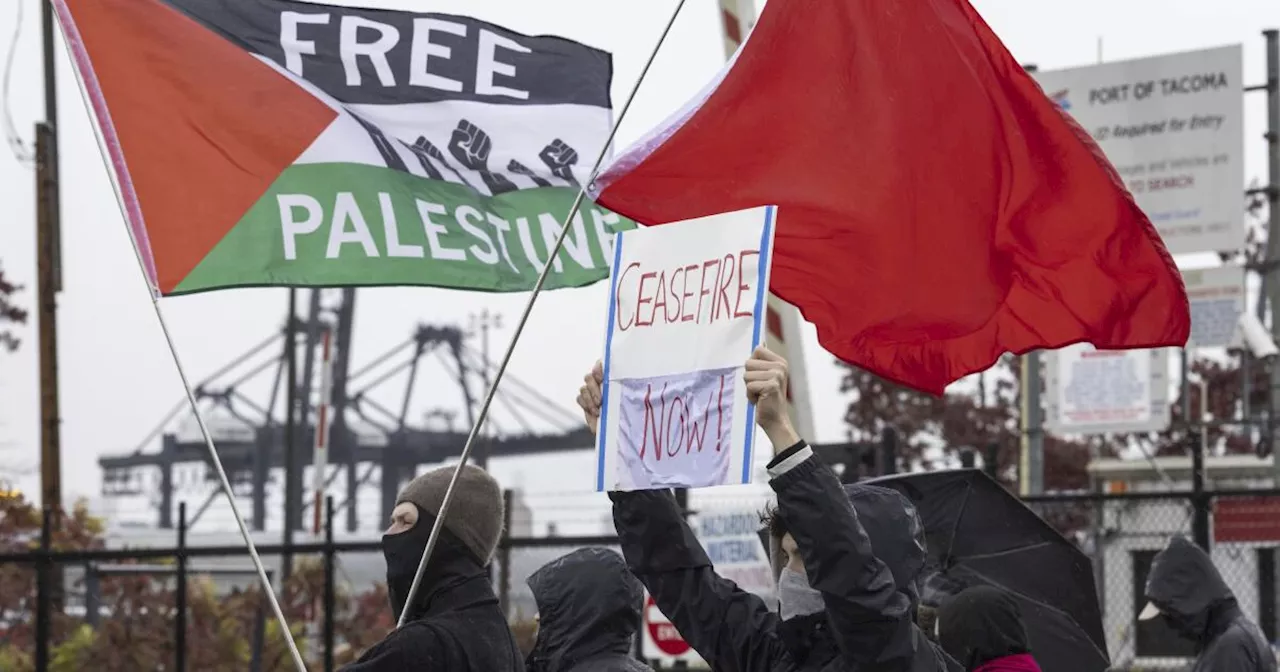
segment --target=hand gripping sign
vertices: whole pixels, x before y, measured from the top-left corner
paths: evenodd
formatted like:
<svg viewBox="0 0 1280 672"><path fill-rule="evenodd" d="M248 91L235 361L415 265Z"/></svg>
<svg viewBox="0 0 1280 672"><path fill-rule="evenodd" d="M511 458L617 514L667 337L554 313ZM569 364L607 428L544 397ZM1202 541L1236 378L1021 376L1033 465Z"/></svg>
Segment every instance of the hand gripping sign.
<svg viewBox="0 0 1280 672"><path fill-rule="evenodd" d="M718 486L750 482L755 431L754 408L747 402L741 376L744 363L762 341L776 208L769 206L623 232L615 236L603 370L602 408L597 441L596 491Z"/></svg>

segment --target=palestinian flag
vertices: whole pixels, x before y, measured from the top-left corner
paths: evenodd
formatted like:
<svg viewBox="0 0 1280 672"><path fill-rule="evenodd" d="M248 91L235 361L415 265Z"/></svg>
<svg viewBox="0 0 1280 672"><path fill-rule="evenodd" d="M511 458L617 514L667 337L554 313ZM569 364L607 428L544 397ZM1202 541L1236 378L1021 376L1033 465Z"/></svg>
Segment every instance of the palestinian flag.
<svg viewBox="0 0 1280 672"><path fill-rule="evenodd" d="M581 184L611 130L611 55L563 38L527 36L467 17L362 9L275 0L55 0L57 12L100 131L128 220L154 292L163 296L231 287L421 285L492 291L531 289ZM547 288L585 285L606 278L612 233L633 224L589 203L573 221L564 248L554 261Z"/></svg>

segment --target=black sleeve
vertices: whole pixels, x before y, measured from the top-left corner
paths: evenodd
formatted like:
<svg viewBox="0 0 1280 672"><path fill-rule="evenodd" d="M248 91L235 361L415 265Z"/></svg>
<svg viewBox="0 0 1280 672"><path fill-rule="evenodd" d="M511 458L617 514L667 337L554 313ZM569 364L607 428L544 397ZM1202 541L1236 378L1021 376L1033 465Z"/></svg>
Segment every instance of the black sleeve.
<svg viewBox="0 0 1280 672"><path fill-rule="evenodd" d="M631 570L645 586L663 614L667 616L685 640L718 672L766 672L790 667L789 658L777 633L778 618L758 596L740 589L732 582L717 575L706 553L680 514L674 498L669 491L610 492L615 523L623 553Z"/></svg>
<svg viewBox="0 0 1280 672"><path fill-rule="evenodd" d="M1220 636L1205 653L1199 663L1205 669L1215 671L1247 671L1268 669L1261 666L1261 660L1252 646L1246 631L1238 627L1232 627Z"/></svg>
<svg viewBox="0 0 1280 672"><path fill-rule="evenodd" d="M858 668L874 662L877 670L907 670L915 657L917 641L909 597L898 592L889 568L873 554L870 541L836 475L810 451L806 459L800 456L809 448L802 442L778 455L769 466L774 472L787 463L795 466L773 477L770 483L777 495L779 508L802 556L810 586L822 592L827 616L846 665Z"/></svg>
<svg viewBox="0 0 1280 672"><path fill-rule="evenodd" d="M426 669L452 669L449 653L435 628L421 622L411 622L389 634L384 640L367 651L356 661L342 668L339 672L399 672L403 670Z"/></svg>

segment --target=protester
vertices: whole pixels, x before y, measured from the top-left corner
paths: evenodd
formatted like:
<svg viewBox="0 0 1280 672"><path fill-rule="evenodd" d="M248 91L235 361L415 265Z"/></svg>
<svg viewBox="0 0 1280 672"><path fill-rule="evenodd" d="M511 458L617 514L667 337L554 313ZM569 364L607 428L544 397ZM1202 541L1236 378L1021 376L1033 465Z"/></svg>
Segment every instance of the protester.
<svg viewBox="0 0 1280 672"><path fill-rule="evenodd" d="M1013 597L1004 591L990 586L976 586L964 590L943 603L937 614L937 637L944 650L961 664L967 672L1040 672L1040 668L1031 654L1029 640L1020 609Z"/></svg>
<svg viewBox="0 0 1280 672"><path fill-rule="evenodd" d="M554 560L536 571L527 581L538 607L538 631L535 645L525 667L530 672L648 672L650 668L636 660L632 654L643 606L643 588L616 552L602 548L584 548Z"/></svg>
<svg viewBox="0 0 1280 672"><path fill-rule="evenodd" d="M774 614L762 599L719 576L668 491L612 492L615 524L627 563L686 641L715 669L742 672L833 672L841 670L912 672L935 672L958 668L933 646L915 624L914 592L906 589L872 549L873 543L837 477L794 432L786 411L787 367L785 359L760 347L746 363L744 381L748 400L755 404L756 421L776 449L768 470L778 501L776 520L787 527L779 547L779 614ZM578 399L593 430L599 421L603 372L599 363L586 377ZM922 559L923 548L912 541Z"/></svg>
<svg viewBox="0 0 1280 672"><path fill-rule="evenodd" d="M387 586L395 618L408 609L407 622L343 670L347 672L404 672L448 670L452 672L515 672L524 668L517 643L511 633L492 588L487 568L502 534L503 500L499 485L486 471L467 465L459 476L448 515L413 602L408 604L409 592L454 468L444 467L419 476L401 491L382 545L387 565Z"/></svg>
<svg viewBox="0 0 1280 672"><path fill-rule="evenodd" d="M1145 591L1148 603L1139 616L1140 620L1162 619L1180 636L1195 643L1197 658L1191 672L1277 672L1277 662L1275 654L1257 626L1247 619L1207 553L1183 537L1175 537L1153 560Z"/></svg>

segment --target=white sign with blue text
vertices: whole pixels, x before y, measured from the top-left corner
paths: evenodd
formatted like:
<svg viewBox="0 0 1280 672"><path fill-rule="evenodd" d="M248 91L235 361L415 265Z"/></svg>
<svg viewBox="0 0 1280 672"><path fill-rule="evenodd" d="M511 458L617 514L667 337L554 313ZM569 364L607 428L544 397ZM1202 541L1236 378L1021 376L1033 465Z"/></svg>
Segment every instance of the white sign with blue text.
<svg viewBox="0 0 1280 672"><path fill-rule="evenodd" d="M747 403L742 377L743 364L763 340L776 208L769 206L621 232L614 239L603 372L602 406L597 442L596 491L612 491L684 487L691 488L750 483L755 432L754 407Z"/></svg>

